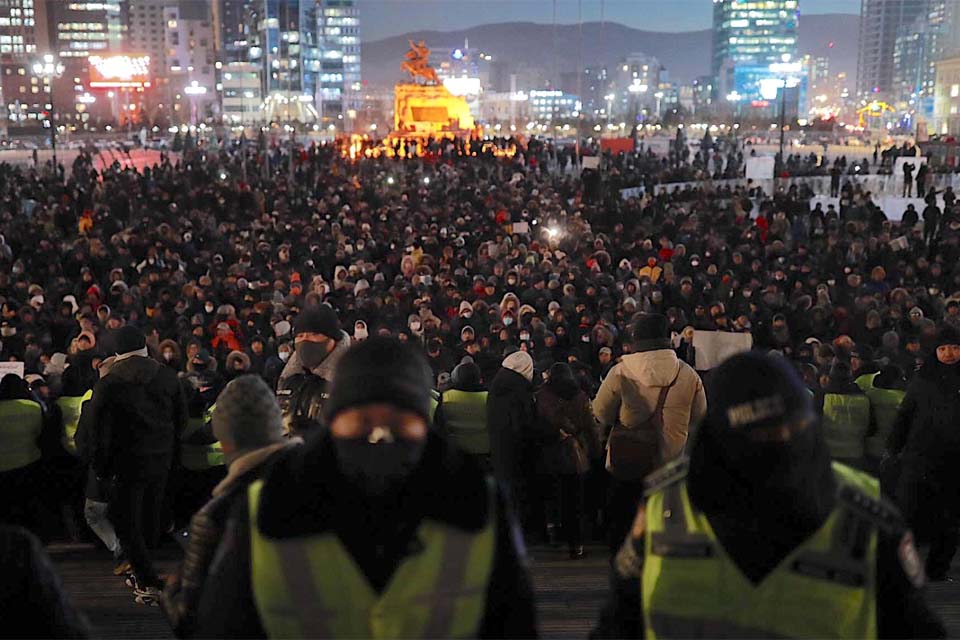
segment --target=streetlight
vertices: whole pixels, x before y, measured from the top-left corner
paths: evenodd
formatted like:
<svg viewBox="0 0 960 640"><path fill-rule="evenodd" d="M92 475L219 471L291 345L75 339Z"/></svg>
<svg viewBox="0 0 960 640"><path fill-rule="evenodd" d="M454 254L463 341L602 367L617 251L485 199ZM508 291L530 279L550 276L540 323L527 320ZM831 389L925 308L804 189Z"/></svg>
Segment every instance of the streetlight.
<svg viewBox="0 0 960 640"><path fill-rule="evenodd" d="M786 53L781 56L781 63L770 64L769 68L772 73L783 75L782 79L775 80L776 87L780 90L780 104L779 125L780 129L779 144L779 160L775 172L775 177L780 174L785 163L784 158L785 119L786 99L786 89L796 85L798 80L790 75L801 71L802 67L801 62L791 62L792 54ZM761 92L764 92L763 82L761 84ZM767 99L765 94L763 98Z"/></svg>
<svg viewBox="0 0 960 640"><path fill-rule="evenodd" d="M656 110L657 120L660 121L661 105L661 101L664 96L664 91L658 91L653 94L656 99Z"/></svg>
<svg viewBox="0 0 960 640"><path fill-rule="evenodd" d="M50 127L50 133L54 172L58 172L57 166L56 149L56 125L54 119L54 89L53 91L54 80L60 77L64 71L64 65L51 54L45 54L42 61L38 61L33 64L32 69L35 76L47 80L50 103L49 121Z"/></svg>

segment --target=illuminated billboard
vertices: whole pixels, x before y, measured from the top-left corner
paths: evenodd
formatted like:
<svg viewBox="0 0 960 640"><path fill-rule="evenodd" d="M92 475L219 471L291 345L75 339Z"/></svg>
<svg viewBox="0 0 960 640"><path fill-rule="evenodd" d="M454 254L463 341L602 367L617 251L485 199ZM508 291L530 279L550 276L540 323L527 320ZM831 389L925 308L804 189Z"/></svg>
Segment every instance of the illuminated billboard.
<svg viewBox="0 0 960 640"><path fill-rule="evenodd" d="M455 96L479 96L481 92L481 82L479 77L449 77L442 80L443 86Z"/></svg>
<svg viewBox="0 0 960 640"><path fill-rule="evenodd" d="M90 67L90 78L89 87L94 88L114 88L143 89L151 86L149 73L150 57L146 55L113 55L111 56L89 56L88 60Z"/></svg>

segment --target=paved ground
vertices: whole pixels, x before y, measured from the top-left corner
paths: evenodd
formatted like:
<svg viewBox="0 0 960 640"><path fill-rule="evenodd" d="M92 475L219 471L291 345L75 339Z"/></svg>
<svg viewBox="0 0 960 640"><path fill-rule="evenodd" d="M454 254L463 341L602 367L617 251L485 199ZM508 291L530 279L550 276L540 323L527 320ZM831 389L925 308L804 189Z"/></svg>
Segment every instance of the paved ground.
<svg viewBox="0 0 960 640"><path fill-rule="evenodd" d="M171 638L171 633L159 609L136 604L129 590L120 579L110 574L110 559L105 553L95 552L91 545L52 546L51 554L73 599L84 611L94 627L94 638ZM608 580L604 550L598 547L589 550L586 558L576 561L567 560L566 552L536 547L530 551L537 595L541 638L585 638L595 621L606 595ZM929 587L929 600L946 620L950 637L960 637L960 582L935 584ZM161 566L164 571L169 571L175 563L175 550L170 546L163 552Z"/></svg>

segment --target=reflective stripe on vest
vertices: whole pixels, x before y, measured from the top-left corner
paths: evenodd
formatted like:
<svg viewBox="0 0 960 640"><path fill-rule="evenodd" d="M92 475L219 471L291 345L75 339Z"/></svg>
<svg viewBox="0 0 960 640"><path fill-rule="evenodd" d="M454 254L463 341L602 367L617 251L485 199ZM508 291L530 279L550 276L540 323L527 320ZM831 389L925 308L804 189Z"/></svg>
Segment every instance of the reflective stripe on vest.
<svg viewBox="0 0 960 640"><path fill-rule="evenodd" d="M823 416L822 425L824 436L832 456L839 459L858 459L864 457L866 437L870 423L870 400L864 395L827 393L824 397Z"/></svg>
<svg viewBox="0 0 960 640"><path fill-rule="evenodd" d="M382 638L436 638L475 637L485 612L487 589L493 564L496 520L492 488L490 517L486 528L476 533L470 533L429 520L422 521L415 538L422 547L401 562L382 594L375 591L337 536L331 533L285 539L267 538L257 528L257 517L262 481L257 481L249 488L252 582L254 599L263 626L269 637Z"/></svg>
<svg viewBox="0 0 960 640"><path fill-rule="evenodd" d="M870 401L875 423L877 428L875 433L868 438L866 445L868 455L878 458L882 457L886 450L886 444L892 431L900 407L906 394L904 390L892 389L886 389L875 387L866 392L867 396Z"/></svg>
<svg viewBox="0 0 960 640"><path fill-rule="evenodd" d="M486 413L487 392L468 392L457 390L448 390L443 393L442 402L445 434L450 441L464 452L475 455L485 455L490 453L490 441Z"/></svg>
<svg viewBox="0 0 960 640"><path fill-rule="evenodd" d="M42 409L38 403L28 400L0 400L0 473L25 467L39 460L41 456L38 440L42 430Z"/></svg>
<svg viewBox="0 0 960 640"><path fill-rule="evenodd" d="M757 585L749 581L724 551L706 517L691 505L684 480L651 495L647 502L646 554L642 578L642 599L647 638L733 637L738 638L780 637L876 637L876 527L840 502L818 531L788 556ZM836 463L833 471L839 483L875 498L880 497L877 480Z"/></svg>
<svg viewBox="0 0 960 640"><path fill-rule="evenodd" d="M83 403L92 398L92 389L87 391L84 395L80 397L62 396L56 400L56 404L60 408L63 420L64 430L64 439L63 443L66 450L72 454L76 454L76 446L75 439L76 433L79 423Z"/></svg>
<svg viewBox="0 0 960 640"><path fill-rule="evenodd" d="M225 465L226 462L221 443L218 441L211 444L195 444L181 443L180 450L180 460L184 468L191 471L202 471ZM194 433L212 420L212 415L216 405L214 402L204 413L203 418L189 418L188 422L187 433Z"/></svg>

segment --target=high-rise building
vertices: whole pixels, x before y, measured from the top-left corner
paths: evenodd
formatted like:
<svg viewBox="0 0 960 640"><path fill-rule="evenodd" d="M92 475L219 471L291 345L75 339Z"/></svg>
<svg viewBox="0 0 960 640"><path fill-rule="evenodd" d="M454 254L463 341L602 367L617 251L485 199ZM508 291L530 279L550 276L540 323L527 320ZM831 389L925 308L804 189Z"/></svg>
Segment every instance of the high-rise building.
<svg viewBox="0 0 960 640"><path fill-rule="evenodd" d="M127 24L126 14L127 4L118 0L88 1L43 0L45 4L47 36L50 49L64 65L64 72L60 79L55 81L54 108L63 124L79 127L114 119L116 108L111 96L97 96L89 89L90 65L87 59L91 56L102 56L121 51Z"/></svg>
<svg viewBox="0 0 960 640"><path fill-rule="evenodd" d="M334 124L346 120L343 124L346 130L352 130L352 121L361 107L362 97L361 63L360 58L360 22L359 9L353 0L318 0L321 6L319 34L320 62L319 85L320 116L324 123Z"/></svg>
<svg viewBox="0 0 960 640"><path fill-rule="evenodd" d="M145 54L150 56L150 71L152 79L157 80L166 76L166 55L165 38L166 22L163 11L165 4L165 0L127 0L127 18L126 41L124 48L126 53Z"/></svg>
<svg viewBox="0 0 960 640"><path fill-rule="evenodd" d="M936 66L937 72L935 86L934 132L941 135L960 136L960 56L939 61Z"/></svg>
<svg viewBox="0 0 960 640"><path fill-rule="evenodd" d="M166 74L175 114L174 120L183 123L200 123L216 115L218 98L216 90L216 61L212 17L208 3L191 0L172 0L164 9L166 62Z"/></svg>
<svg viewBox="0 0 960 640"><path fill-rule="evenodd" d="M46 8L41 4L38 8L32 0L11 0L0 5L0 69L4 120L2 128L36 128L40 126L47 101L46 92L47 85L41 88L40 83L45 81L32 77L31 64L38 52L38 38L43 41L43 35L37 22L43 18L36 14Z"/></svg>
<svg viewBox="0 0 960 640"><path fill-rule="evenodd" d="M894 81L895 74L894 59L898 35L902 36L929 12L930 0L861 0L861 16L858 60L857 93L861 98L880 99L894 99L895 90Z"/></svg>
<svg viewBox="0 0 960 640"><path fill-rule="evenodd" d="M955 0L930 0L927 8L913 22L900 27L895 41L893 60L893 81L890 100L897 102L900 109L910 112L918 112L926 118L932 117L934 87L936 79L936 64L939 60L960 53L960 4Z"/></svg>
<svg viewBox="0 0 960 640"><path fill-rule="evenodd" d="M770 65L797 59L798 15L798 0L713 0L713 47L712 66L714 99L721 99L733 95L748 100L761 100L761 83L765 80L783 81L781 73L770 72Z"/></svg>

